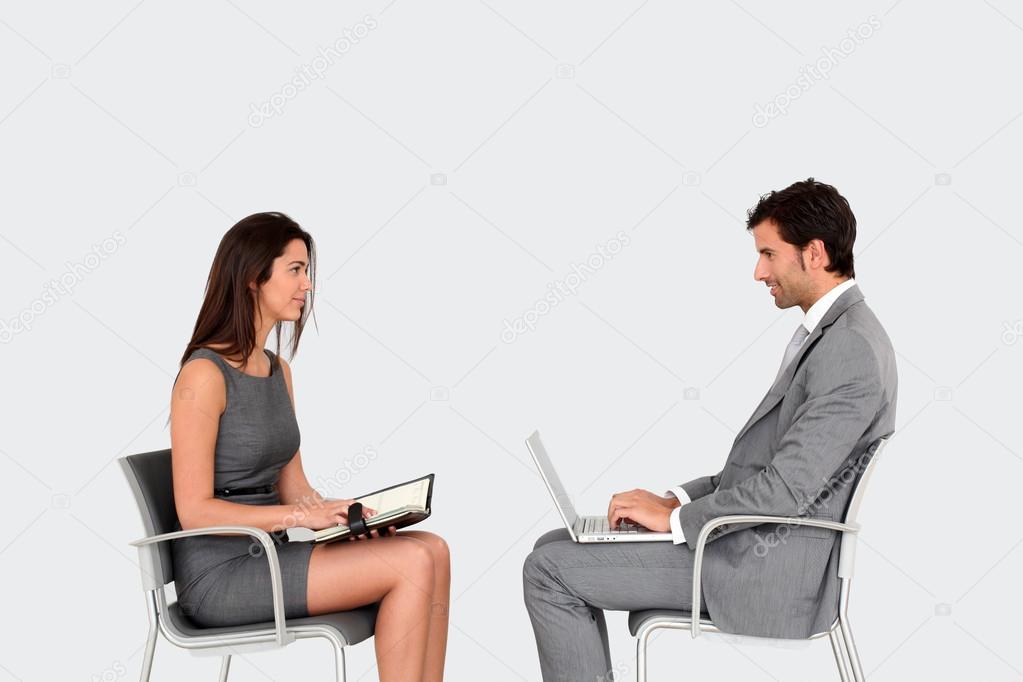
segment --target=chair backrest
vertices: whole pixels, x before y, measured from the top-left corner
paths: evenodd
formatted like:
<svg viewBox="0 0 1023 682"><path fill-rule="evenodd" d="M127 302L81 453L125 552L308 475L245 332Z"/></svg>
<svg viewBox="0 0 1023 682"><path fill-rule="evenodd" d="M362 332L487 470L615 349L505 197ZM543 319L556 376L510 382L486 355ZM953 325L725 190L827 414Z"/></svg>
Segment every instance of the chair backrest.
<svg viewBox="0 0 1023 682"><path fill-rule="evenodd" d="M121 457L119 462L133 492L139 509L146 535L151 536L175 531L179 528L174 499L171 459L171 449L150 452ZM143 580L147 590L162 587L173 580L173 563L170 542L162 542L155 545L140 548L140 558L142 562Z"/></svg>
<svg viewBox="0 0 1023 682"><path fill-rule="evenodd" d="M843 521L848 524L855 524L857 519L867 485L881 453L888 441L888 438L880 438L857 459L856 466L860 466L861 459L870 456L859 474L854 486ZM838 576L843 579L853 578L857 540L857 533L843 532L839 556ZM843 589L841 599L845 600L847 592Z"/></svg>
<svg viewBox="0 0 1023 682"><path fill-rule="evenodd" d="M884 437L879 439L857 460L857 465L866 456L870 456L855 483L847 508L844 519L844 523L855 523L857 519L867 485L881 453L889 439Z"/></svg>

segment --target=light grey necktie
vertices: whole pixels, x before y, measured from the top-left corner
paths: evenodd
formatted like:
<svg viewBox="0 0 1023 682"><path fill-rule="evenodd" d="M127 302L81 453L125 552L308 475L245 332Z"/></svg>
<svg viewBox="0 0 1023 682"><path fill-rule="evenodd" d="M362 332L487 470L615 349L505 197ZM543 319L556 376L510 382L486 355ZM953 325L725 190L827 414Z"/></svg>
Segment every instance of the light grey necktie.
<svg viewBox="0 0 1023 682"><path fill-rule="evenodd" d="M801 323L793 335L791 340L785 351L783 361L776 377L775 382L782 375L800 349L802 344L809 334L806 328Z"/></svg>

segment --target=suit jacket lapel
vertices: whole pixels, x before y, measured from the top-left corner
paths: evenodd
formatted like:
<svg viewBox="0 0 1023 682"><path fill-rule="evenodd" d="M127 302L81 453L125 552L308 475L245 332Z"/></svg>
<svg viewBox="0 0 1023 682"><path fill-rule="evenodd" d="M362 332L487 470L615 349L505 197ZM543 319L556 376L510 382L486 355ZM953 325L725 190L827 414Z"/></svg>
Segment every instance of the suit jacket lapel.
<svg viewBox="0 0 1023 682"><path fill-rule="evenodd" d="M817 326L804 342L795 356L786 369L776 380L743 428L741 429L734 442L738 442L753 425L767 414L784 396L803 357L808 353L823 334L824 330L832 324L852 305L864 299L858 285L854 285L841 295L830 308Z"/></svg>

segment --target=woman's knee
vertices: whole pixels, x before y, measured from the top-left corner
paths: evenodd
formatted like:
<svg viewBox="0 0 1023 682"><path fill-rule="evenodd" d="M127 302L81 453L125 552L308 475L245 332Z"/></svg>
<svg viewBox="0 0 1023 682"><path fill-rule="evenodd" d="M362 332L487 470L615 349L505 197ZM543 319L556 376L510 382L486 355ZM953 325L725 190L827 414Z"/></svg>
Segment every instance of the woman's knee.
<svg viewBox="0 0 1023 682"><path fill-rule="evenodd" d="M435 564L440 568L448 568L450 565L450 550L449 546L444 538L438 535L431 533L427 533L428 538L427 542L433 553Z"/></svg>
<svg viewBox="0 0 1023 682"><path fill-rule="evenodd" d="M399 539L402 543L402 558L404 566L399 572L416 578L417 586L432 593L435 576L435 567L433 550L424 541L408 537Z"/></svg>
<svg viewBox="0 0 1023 682"><path fill-rule="evenodd" d="M424 543L429 549L438 570L444 570L450 568L450 550L448 545L444 538L433 533L421 531L417 531L406 536Z"/></svg>

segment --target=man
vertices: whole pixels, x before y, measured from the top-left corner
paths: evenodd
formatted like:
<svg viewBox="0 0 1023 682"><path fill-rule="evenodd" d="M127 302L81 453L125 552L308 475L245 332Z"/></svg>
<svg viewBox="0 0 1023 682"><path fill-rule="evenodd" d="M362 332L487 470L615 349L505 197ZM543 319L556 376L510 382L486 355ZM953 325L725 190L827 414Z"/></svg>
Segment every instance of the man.
<svg viewBox="0 0 1023 682"><path fill-rule="evenodd" d="M747 229L752 232L759 255L753 277L767 285L778 309L799 306L805 315L786 349L775 383L735 439L722 471L672 488L664 497L641 489L615 494L607 511L612 527L625 518L655 531L672 532L673 543L575 544L564 529L544 534L524 563L524 598L534 629L544 681L584 680L594 682L612 678L603 610L691 609L694 545L703 525L717 517L736 514L799 516L841 520L870 445L894 431L897 385L895 355L888 337L854 281L853 255L856 221L847 201L833 187L810 178L764 196L748 214ZM835 619L838 605L837 534L827 529L773 524L721 526L708 536L702 574L703 604L715 624L725 632L800 639L827 629Z"/></svg>

